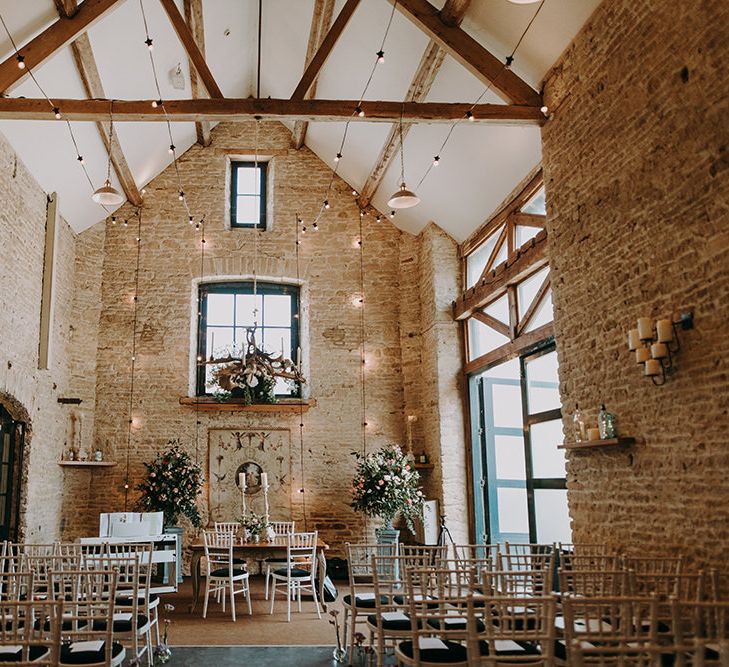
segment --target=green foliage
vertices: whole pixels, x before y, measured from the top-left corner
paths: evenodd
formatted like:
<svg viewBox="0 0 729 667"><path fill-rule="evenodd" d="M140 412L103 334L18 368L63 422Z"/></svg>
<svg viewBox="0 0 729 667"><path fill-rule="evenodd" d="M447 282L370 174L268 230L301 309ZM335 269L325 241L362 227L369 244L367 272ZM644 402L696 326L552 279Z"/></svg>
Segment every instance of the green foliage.
<svg viewBox="0 0 729 667"><path fill-rule="evenodd" d="M142 511L163 512L166 526L176 525L179 515L186 516L196 528L203 524L196 502L197 497L202 491L203 477L201 467L191 459L188 453L182 450L179 438L167 442L168 450L158 454L153 462L144 463L147 473L147 479L136 487L141 493L138 505Z"/></svg>
<svg viewBox="0 0 729 667"><path fill-rule="evenodd" d="M419 473L415 470L413 460L402 452L398 445L387 445L376 452L365 456L359 453L353 453L357 460L357 469L353 481L353 499L351 505L354 509L372 517L379 517L389 524L398 513L404 518L410 530L414 530L413 520L422 517L423 505L423 494L419 487Z"/></svg>

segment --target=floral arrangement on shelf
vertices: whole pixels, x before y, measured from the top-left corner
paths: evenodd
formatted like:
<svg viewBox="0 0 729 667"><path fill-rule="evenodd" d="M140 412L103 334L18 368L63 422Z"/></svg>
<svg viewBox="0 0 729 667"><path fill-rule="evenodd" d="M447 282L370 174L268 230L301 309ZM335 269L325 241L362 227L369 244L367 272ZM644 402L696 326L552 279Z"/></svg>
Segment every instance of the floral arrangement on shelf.
<svg viewBox="0 0 729 667"><path fill-rule="evenodd" d="M235 356L234 351L223 357L216 358L214 354L203 364L216 366L212 373L212 379L219 389L213 394L217 400L223 402L232 398L242 398L246 404L276 403L275 392L276 378L282 378L293 384L302 384L307 382L300 371L300 360L298 365L282 354L276 355L265 352L257 346L255 338L255 328L246 331L246 343L242 347L240 356Z"/></svg>
<svg viewBox="0 0 729 667"><path fill-rule="evenodd" d="M145 463L148 478L136 487L141 493L138 505L142 511L163 512L166 527L175 525L180 515L187 517L195 527L201 527L202 521L196 501L202 491L203 477L201 467L190 458L189 454L182 449L182 442L178 439L168 441L166 450L158 454L154 461Z"/></svg>
<svg viewBox="0 0 729 667"><path fill-rule="evenodd" d="M256 537L266 536L267 532L268 526L265 516L248 510L239 520L240 525L246 530L248 535L255 538Z"/></svg>
<svg viewBox="0 0 729 667"><path fill-rule="evenodd" d="M357 467L353 482L353 499L351 505L355 510L373 517L379 517L385 521L386 525L390 525L395 516L399 514L403 517L409 529L414 530L413 520L422 518L423 504L423 493L419 487L420 476L414 468L414 463L410 456L404 454L398 445L387 445L376 452L365 455L357 452L353 453L357 460Z"/></svg>

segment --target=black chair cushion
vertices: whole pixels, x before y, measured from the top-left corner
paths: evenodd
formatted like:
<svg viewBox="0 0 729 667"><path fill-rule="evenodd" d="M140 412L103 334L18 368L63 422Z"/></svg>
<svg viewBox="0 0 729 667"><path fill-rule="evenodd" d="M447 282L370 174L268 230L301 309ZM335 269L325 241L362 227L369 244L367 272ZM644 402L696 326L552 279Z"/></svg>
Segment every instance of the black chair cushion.
<svg viewBox="0 0 729 667"><path fill-rule="evenodd" d="M390 620L385 618L382 619L382 628L386 631L392 631L407 632L411 630L412 626L411 619L406 617L407 618L393 619ZM379 629L378 619L377 614L372 614L367 617L368 624Z"/></svg>
<svg viewBox="0 0 729 667"><path fill-rule="evenodd" d="M497 656L511 656L534 655L541 655L540 651L538 647L526 642L516 642L509 640L495 640L495 644L494 651ZM479 642L481 655L487 655L491 654L490 648L487 640Z"/></svg>
<svg viewBox="0 0 729 667"><path fill-rule="evenodd" d="M120 619L118 618L113 620L113 633L129 633L132 629L132 619ZM106 621L102 620L95 620L92 625L92 630L101 632L106 630ZM137 618L136 628L139 629L145 626L148 622L147 616L138 613Z"/></svg>
<svg viewBox="0 0 729 667"><path fill-rule="evenodd" d="M31 645L29 648L29 657L30 661L36 661L44 657L49 651L48 647ZM0 646L0 662L20 662L21 658L23 654L22 650L15 653L7 652Z"/></svg>
<svg viewBox="0 0 729 667"><path fill-rule="evenodd" d="M355 596L355 607L363 609L372 609L376 608L376 601L375 597L362 599L360 596ZM351 607L351 595L345 595L343 598L343 603L347 606ZM388 601L386 596L380 596L380 605L387 605Z"/></svg>
<svg viewBox="0 0 729 667"><path fill-rule="evenodd" d="M421 649L419 653L422 662L430 663L449 664L466 662L467 658L467 648L455 642L444 641L446 648ZM414 660L414 650L413 641L401 642L398 647L401 653L411 660Z"/></svg>
<svg viewBox="0 0 729 667"><path fill-rule="evenodd" d="M218 569L211 571L211 577L223 578L227 578L231 576L229 568L218 568ZM244 576L248 572L244 569L238 569L234 568L232 571L232 577Z"/></svg>
<svg viewBox="0 0 729 667"><path fill-rule="evenodd" d="M78 665L103 663L105 659L105 646L102 644L101 648L97 651L81 651L71 652L71 645L61 645L60 665ZM117 658L124 652L124 648L121 643L114 642L112 646L112 660Z"/></svg>
<svg viewBox="0 0 729 667"><path fill-rule="evenodd" d="M64 617L62 621L62 631L70 631L74 629L74 620L70 618ZM75 626L78 628L84 628L88 623L82 619L75 619ZM50 632L51 627L50 619L46 618L43 628L44 632ZM36 619L34 623L34 629L36 630L40 629L41 621L40 619Z"/></svg>
<svg viewBox="0 0 729 667"><path fill-rule="evenodd" d="M443 617L427 619L427 624L434 629L441 629L441 627L447 630L467 630L467 619L465 616L461 617L461 616L452 615L447 617L448 621L447 623ZM477 633L481 633L485 631L485 626L483 622L477 619L476 624Z"/></svg>
<svg viewBox="0 0 729 667"><path fill-rule="evenodd" d="M270 564L279 563L287 563L287 558L285 557L270 557L272 558L267 558L263 561L266 563L272 563Z"/></svg>
<svg viewBox="0 0 729 667"><path fill-rule="evenodd" d="M307 578L311 576L311 572L303 569L299 568L292 567L290 571L290 576L293 578ZM289 572L287 568L280 568L275 570L274 569L274 574L285 577L289 576Z"/></svg>

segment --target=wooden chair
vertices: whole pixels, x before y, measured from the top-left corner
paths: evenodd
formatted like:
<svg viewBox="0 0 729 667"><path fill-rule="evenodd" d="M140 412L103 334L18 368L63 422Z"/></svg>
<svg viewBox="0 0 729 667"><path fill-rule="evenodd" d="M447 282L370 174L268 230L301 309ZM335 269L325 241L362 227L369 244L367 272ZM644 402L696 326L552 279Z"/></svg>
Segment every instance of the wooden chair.
<svg viewBox="0 0 729 667"><path fill-rule="evenodd" d="M588 597L617 597L631 594L631 588L629 582L628 572L620 569L615 570L599 569L594 570L570 569L558 569L559 591L561 595L574 595Z"/></svg>
<svg viewBox="0 0 729 667"><path fill-rule="evenodd" d="M310 591L313 597L318 617L321 618L321 612L317 590L316 579L317 563L317 543L318 531L301 533L292 533L287 536L287 562L280 568L272 569L271 574L272 588L270 614L273 614L275 600L276 588L286 589L287 601L287 619L290 623L291 615L291 603L293 598L298 601L298 609L301 613L301 591Z"/></svg>
<svg viewBox="0 0 729 667"><path fill-rule="evenodd" d="M707 664L720 664L722 657L719 650L720 644L725 643L729 640L729 601L694 601L673 599L671 603L673 620L672 625L674 643L681 646L686 646L697 640L701 640L703 649L701 658Z"/></svg>
<svg viewBox="0 0 729 667"><path fill-rule="evenodd" d="M668 655L665 648L657 644L645 643L637 645L633 642L627 642L619 640L608 646L598 646L575 640L570 648L570 660L569 665L576 667L661 667L663 658Z"/></svg>
<svg viewBox="0 0 729 667"><path fill-rule="evenodd" d="M116 667L122 664L126 655L125 648L121 643L114 641L115 629L114 611L115 607L117 572L112 570L78 570L52 573L53 588L57 590L76 590L74 599L61 601L61 610L64 626L63 634L64 642L61 646L58 664L62 667L74 665L83 665L87 667Z"/></svg>
<svg viewBox="0 0 729 667"><path fill-rule="evenodd" d="M368 617L376 608L372 559L373 555L393 557L397 554L397 544L354 544L346 543L349 583L349 593L343 596L344 621L343 619L344 632L343 645L347 647L349 634L349 664L351 665L354 652L356 628L358 623L365 623Z"/></svg>
<svg viewBox="0 0 729 667"><path fill-rule="evenodd" d="M295 532L295 521L279 521L277 522L268 522L274 533L276 542L285 540L287 536ZM269 600L269 588L271 571L287 561L285 557L269 557L264 562L266 571L265 576L265 599Z"/></svg>
<svg viewBox="0 0 729 667"><path fill-rule="evenodd" d="M0 664L6 664L41 667L57 667L61 642L61 603L56 601L10 600L1 600L0 605L0 616L3 620L0 624Z"/></svg>
<svg viewBox="0 0 729 667"><path fill-rule="evenodd" d="M243 593L246 598L249 615L252 615L252 611L249 580L249 574L244 564L235 563L233 557L234 535L230 532L203 531L204 545L204 550L206 561L206 580L205 599L202 617L206 619L210 593L220 594L222 598L222 608L224 613L226 606L226 594L230 593L230 602L232 621L236 621L235 595Z"/></svg>

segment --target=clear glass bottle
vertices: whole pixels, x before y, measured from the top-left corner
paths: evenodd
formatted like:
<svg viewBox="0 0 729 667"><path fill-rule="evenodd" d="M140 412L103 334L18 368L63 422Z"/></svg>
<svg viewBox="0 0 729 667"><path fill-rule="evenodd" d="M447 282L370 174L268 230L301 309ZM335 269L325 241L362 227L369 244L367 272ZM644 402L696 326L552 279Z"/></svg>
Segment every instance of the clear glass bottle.
<svg viewBox="0 0 729 667"><path fill-rule="evenodd" d="M573 426L575 442L581 442L586 440L586 434L585 423L581 412L577 403L575 409L573 416Z"/></svg>
<svg viewBox="0 0 729 667"><path fill-rule="evenodd" d="M601 404L599 413L598 414L598 427L601 440L602 439L611 439L617 437L617 434L615 424L615 416L607 411L605 405Z"/></svg>

